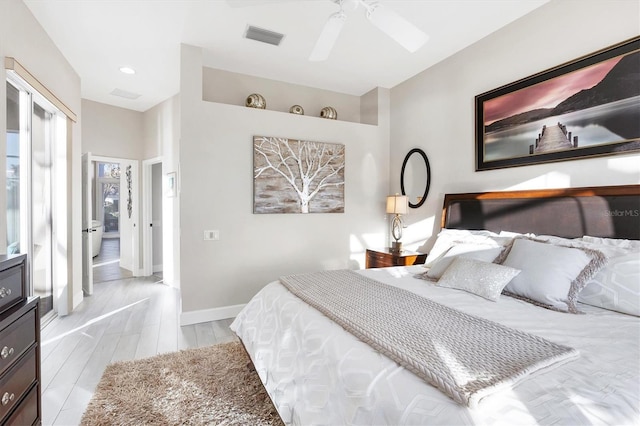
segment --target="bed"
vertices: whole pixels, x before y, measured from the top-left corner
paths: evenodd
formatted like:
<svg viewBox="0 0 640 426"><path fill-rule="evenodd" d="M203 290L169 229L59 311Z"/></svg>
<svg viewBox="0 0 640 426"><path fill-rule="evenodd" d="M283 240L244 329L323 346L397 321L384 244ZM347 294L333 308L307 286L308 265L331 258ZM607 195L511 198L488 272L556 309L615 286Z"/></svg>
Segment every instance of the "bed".
<svg viewBox="0 0 640 426"><path fill-rule="evenodd" d="M451 311L564 348L568 356L542 366L477 398L471 405L442 391L441 386L423 378L412 364L405 365L392 354L345 330L344 323L292 292L288 276L267 285L251 300L230 326L242 341L276 409L286 424L304 425L375 424L397 425L530 424L640 424L640 330L639 305L640 219L640 185L446 195L443 208L442 229L427 259L427 268L421 265L352 271L368 285L371 279L388 291L397 291L444 310ZM494 285L494 276L486 287L483 279L493 275L493 267L516 276L493 289L491 295L474 293L482 281L481 292ZM520 284L533 285L538 292L538 281L554 285L543 293L549 300L521 291ZM582 261L567 279L555 269L574 262ZM473 281L462 272L470 267L477 273ZM550 297L569 280L561 294L568 297ZM545 263L549 258L562 260L562 265ZM521 262L533 260L544 269ZM578 290L574 289L580 278L586 278ZM439 269L438 278L427 277ZM426 339L415 339L416 345L424 343Z"/></svg>

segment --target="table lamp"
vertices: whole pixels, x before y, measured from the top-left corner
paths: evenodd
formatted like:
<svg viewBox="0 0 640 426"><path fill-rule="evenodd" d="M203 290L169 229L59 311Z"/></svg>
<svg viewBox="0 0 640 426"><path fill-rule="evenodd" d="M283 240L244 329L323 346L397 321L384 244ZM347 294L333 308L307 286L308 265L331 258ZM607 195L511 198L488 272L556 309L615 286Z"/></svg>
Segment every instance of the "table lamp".
<svg viewBox="0 0 640 426"><path fill-rule="evenodd" d="M402 249L402 244L399 240L401 240L403 224L400 216L407 213L408 197L397 194L387 197L386 209L386 213L394 215L391 226L391 234L395 241L392 241L391 246L391 252L400 252Z"/></svg>

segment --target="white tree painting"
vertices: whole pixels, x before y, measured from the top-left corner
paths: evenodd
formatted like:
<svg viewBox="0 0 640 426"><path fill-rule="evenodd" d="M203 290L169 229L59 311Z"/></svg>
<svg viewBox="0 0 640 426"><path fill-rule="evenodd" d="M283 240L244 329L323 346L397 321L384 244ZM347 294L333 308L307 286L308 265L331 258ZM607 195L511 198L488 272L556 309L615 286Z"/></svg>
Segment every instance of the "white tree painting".
<svg viewBox="0 0 640 426"><path fill-rule="evenodd" d="M344 213L344 185L345 145L315 142L273 137L254 136L254 213Z"/></svg>

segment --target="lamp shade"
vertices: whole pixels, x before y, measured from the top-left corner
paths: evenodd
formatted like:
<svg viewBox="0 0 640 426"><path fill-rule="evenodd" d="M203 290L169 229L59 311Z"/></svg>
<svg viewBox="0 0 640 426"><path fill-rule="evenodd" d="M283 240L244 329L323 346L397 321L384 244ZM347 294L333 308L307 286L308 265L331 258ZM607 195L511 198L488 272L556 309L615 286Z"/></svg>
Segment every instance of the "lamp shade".
<svg viewBox="0 0 640 426"><path fill-rule="evenodd" d="M386 213L391 214L407 214L408 198L409 197L405 196L396 194L397 195L392 195L387 197L386 209Z"/></svg>

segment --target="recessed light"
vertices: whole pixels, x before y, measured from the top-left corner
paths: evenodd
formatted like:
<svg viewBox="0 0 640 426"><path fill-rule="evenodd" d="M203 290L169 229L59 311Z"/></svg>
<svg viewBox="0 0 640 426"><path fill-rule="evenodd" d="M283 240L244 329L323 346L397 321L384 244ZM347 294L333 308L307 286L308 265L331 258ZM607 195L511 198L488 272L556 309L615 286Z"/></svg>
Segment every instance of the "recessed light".
<svg viewBox="0 0 640 426"><path fill-rule="evenodd" d="M132 75L136 73L137 72L133 69L129 67L121 67L119 70L123 73Z"/></svg>

